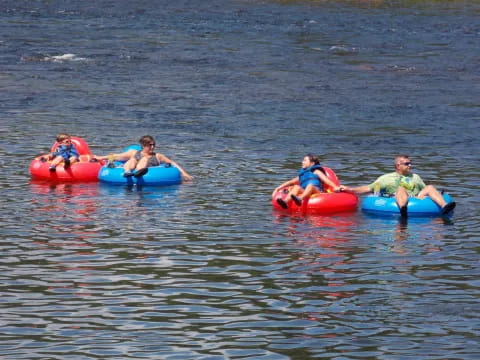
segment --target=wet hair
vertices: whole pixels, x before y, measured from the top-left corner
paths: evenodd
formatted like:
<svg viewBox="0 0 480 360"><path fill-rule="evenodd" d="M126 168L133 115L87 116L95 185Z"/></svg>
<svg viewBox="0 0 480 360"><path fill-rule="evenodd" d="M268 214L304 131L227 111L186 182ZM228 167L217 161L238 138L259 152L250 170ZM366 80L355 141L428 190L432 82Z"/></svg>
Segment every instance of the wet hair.
<svg viewBox="0 0 480 360"><path fill-rule="evenodd" d="M56 141L59 143L63 142L65 140L70 139L70 135L65 133L59 133L56 137Z"/></svg>
<svg viewBox="0 0 480 360"><path fill-rule="evenodd" d="M398 164L400 159L409 159L409 156L404 154L398 154L400 155L396 155L394 160L394 164L396 165Z"/></svg>
<svg viewBox="0 0 480 360"><path fill-rule="evenodd" d="M312 154L308 154L304 156L306 157L312 162L316 165L320 164L320 160L319 160L318 156Z"/></svg>
<svg viewBox="0 0 480 360"><path fill-rule="evenodd" d="M143 147L147 146L151 143L156 141L154 139L153 137L149 135L144 135L146 136L142 136L139 140L140 145Z"/></svg>

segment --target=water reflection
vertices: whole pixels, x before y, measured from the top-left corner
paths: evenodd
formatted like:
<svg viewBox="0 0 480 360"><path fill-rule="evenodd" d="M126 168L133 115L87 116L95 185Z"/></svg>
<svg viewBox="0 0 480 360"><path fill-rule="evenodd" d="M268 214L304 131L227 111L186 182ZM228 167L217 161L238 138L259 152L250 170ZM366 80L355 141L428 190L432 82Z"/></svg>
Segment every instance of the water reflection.
<svg viewBox="0 0 480 360"><path fill-rule="evenodd" d="M358 226L359 217L355 214L344 214L333 216L309 216L302 218L277 214L274 221L285 225L288 235L294 241L290 246L291 262L295 264L289 271L296 273L297 279L309 278L311 285L301 293L295 294L300 297L296 304L303 306L304 310L299 316L303 319L314 321L320 321L331 320L338 316L338 304L347 299L361 295L361 291L350 283L349 278L355 277L355 257L363 252L353 241L352 234ZM335 332L323 332L321 337L334 338L338 336ZM316 326L313 322L312 326Z"/></svg>
<svg viewBox="0 0 480 360"><path fill-rule="evenodd" d="M100 233L95 224L98 220L99 205L98 200L99 193L97 184L91 183L86 184L68 183L51 183L39 181L30 181L30 189L32 194L29 218L40 219L32 224L32 241L34 248L28 257L41 259L42 265L38 267L34 277L44 285L40 290L45 299L57 296L61 296L65 301L69 296L78 297L84 297L90 294L86 289L85 282L97 269L92 264L92 259L101 258L97 251L96 240L100 237Z"/></svg>
<svg viewBox="0 0 480 360"><path fill-rule="evenodd" d="M32 181L29 185L33 195L31 198L30 217L42 219L32 224L32 230L35 234L34 241L38 243L48 243L48 247L77 246L83 247L90 246L90 240L98 236L98 232L92 229L91 225L97 220L96 215L98 208L98 190L95 184L68 184L45 183Z"/></svg>
<svg viewBox="0 0 480 360"><path fill-rule="evenodd" d="M65 221L70 220L76 222L84 222L93 221L97 208L96 198L98 197L98 188L96 184L86 183L88 184L60 183L48 183L32 180L30 183L30 189L32 193L31 208L33 219L38 216L48 219L47 223L38 221L37 225L41 228L47 225L52 226L58 230L65 229L61 226Z"/></svg>
<svg viewBox="0 0 480 360"><path fill-rule="evenodd" d="M167 186L141 186L137 185L121 186L115 186L104 184L98 184L99 188L99 196L106 197L112 202L123 201L129 201L129 206L135 205L139 207L159 208L172 206L178 195L180 186L179 185ZM134 199L133 204L131 201Z"/></svg>
<svg viewBox="0 0 480 360"><path fill-rule="evenodd" d="M388 288L393 285L400 293L413 291L412 279L418 279L418 269L419 265L436 267L438 272L446 270L443 266L429 259L431 255L443 253L448 232L446 226L452 225L451 219L439 218L413 218L406 221L396 218L368 217L361 213L338 216L310 216L305 218L274 214L274 222L292 239L291 243L284 245L290 256L291 267L289 271L295 279L290 286L298 286L306 281L309 285L295 293L298 298L295 306L302 306L304 311L299 311L299 317L313 321L337 321L343 311L348 311L363 320L363 309L357 304L375 304L375 308L387 313L396 311L388 301L380 299L384 296L390 297ZM339 335L334 332L321 334L333 338ZM391 284L384 289L388 278ZM359 328L366 325L360 320ZM369 326L381 326L370 322Z"/></svg>
<svg viewBox="0 0 480 360"><path fill-rule="evenodd" d="M433 243L443 240L448 232L446 226L453 226L454 222L451 218L445 217L412 217L408 218L394 217L383 217L365 214L364 215L367 222L365 228L368 224L369 230L365 231L371 235L372 239L376 239L376 244L383 244L392 251L400 254L411 252L416 253L420 251L419 247L422 246L422 253L427 253L430 251L435 251L439 248Z"/></svg>

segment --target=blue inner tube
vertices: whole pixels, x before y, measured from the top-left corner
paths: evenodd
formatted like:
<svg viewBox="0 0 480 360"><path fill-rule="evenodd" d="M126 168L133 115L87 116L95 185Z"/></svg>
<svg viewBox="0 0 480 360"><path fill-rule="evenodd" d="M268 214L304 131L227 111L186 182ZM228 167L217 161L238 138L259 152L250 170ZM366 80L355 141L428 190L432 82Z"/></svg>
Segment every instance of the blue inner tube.
<svg viewBox="0 0 480 360"><path fill-rule="evenodd" d="M115 167L110 167L108 163L100 169L98 176L99 180L106 183L116 185L146 185L163 186L180 184L182 180L180 171L175 167L170 164L160 164L159 166L149 167L147 174L137 178L133 176L127 178L123 176L124 172L123 166L124 162L117 161L114 163ZM122 151L123 152L134 149L135 150L142 150L141 146L137 144L125 147Z"/></svg>
<svg viewBox="0 0 480 360"><path fill-rule="evenodd" d="M372 196L368 196L363 199L361 207L362 211L372 214L383 215L399 215L399 209L396 203L395 198L391 197ZM407 207L409 216L437 216L441 215L441 208L428 197L424 199L410 198ZM447 194L443 194L442 196L447 203L451 202L452 198Z"/></svg>
<svg viewBox="0 0 480 360"><path fill-rule="evenodd" d="M175 167L168 164L162 164L158 166L150 167L149 166L147 174L137 178L133 176L129 177L124 177L123 163L116 163L116 167L111 168L107 164L101 168L98 175L99 180L106 183L116 185L146 185L163 186L180 184L182 179L180 171Z"/></svg>

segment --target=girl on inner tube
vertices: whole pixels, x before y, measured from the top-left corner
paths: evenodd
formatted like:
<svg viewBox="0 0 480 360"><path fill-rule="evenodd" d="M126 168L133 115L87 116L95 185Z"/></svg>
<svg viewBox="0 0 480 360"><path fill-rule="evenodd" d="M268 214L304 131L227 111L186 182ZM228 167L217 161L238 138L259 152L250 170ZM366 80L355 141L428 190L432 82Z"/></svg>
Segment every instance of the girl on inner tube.
<svg viewBox="0 0 480 360"><path fill-rule="evenodd" d="M285 182L273 190L272 197L273 198L276 192L284 188L292 186L289 190L287 197L283 199L278 198L277 201L280 206L286 210L288 207L288 202L292 200L299 206L301 206L303 199L307 198L313 194L324 192L323 184L327 185L336 191L340 191L341 187L334 184L324 173L317 156L308 153L303 159L302 164L302 169L299 171L297 176Z"/></svg>

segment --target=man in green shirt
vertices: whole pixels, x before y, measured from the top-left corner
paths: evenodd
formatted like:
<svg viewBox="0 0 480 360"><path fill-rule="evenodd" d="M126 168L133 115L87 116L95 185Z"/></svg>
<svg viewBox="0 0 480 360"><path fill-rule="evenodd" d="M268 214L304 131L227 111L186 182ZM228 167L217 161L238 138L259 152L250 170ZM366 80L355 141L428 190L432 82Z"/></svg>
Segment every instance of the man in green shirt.
<svg viewBox="0 0 480 360"><path fill-rule="evenodd" d="M422 199L428 196L442 208L442 215L447 214L455 208L456 204L455 202L446 203L439 191L432 185L426 185L419 175L410 172L412 164L407 155L397 155L394 162L396 171L381 176L371 184L353 188L343 187L342 190L362 194L374 192L386 197L395 197L398 206L402 217L407 217L407 205L409 197L414 197Z"/></svg>

